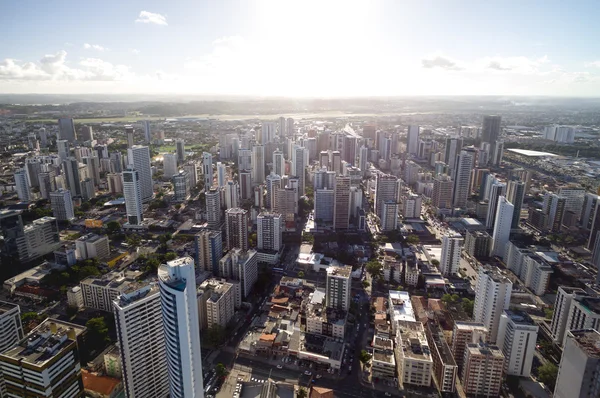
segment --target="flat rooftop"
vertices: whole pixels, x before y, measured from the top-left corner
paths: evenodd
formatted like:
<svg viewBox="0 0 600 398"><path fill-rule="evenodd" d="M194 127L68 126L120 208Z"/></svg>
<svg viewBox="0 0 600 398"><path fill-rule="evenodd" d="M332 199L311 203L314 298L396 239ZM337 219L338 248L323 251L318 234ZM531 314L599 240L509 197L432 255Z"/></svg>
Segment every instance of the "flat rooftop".
<svg viewBox="0 0 600 398"><path fill-rule="evenodd" d="M508 148L505 150L512 152L528 157L545 157L549 156L554 157L558 156L558 155L551 153L532 150L520 149Z"/></svg>
<svg viewBox="0 0 600 398"><path fill-rule="evenodd" d="M352 272L352 267L350 266L331 266L327 268L327 274L333 276L339 276L347 278L349 278Z"/></svg>
<svg viewBox="0 0 600 398"><path fill-rule="evenodd" d="M20 307L16 304L10 303L8 302L0 301L0 316L11 311L18 309Z"/></svg>
<svg viewBox="0 0 600 398"><path fill-rule="evenodd" d="M373 352L373 360L386 363L393 365L395 364L395 361L394 356L392 351L374 349Z"/></svg>
<svg viewBox="0 0 600 398"><path fill-rule="evenodd" d="M477 344L469 343L466 348L472 355L479 356L492 356L496 358L504 358L504 356L498 347L494 345L490 345L483 343Z"/></svg>
<svg viewBox="0 0 600 398"><path fill-rule="evenodd" d="M106 238L107 240L107 235L100 235L92 233L91 233L84 235L77 239L77 241L81 242L85 242L94 243L98 241Z"/></svg>
<svg viewBox="0 0 600 398"><path fill-rule="evenodd" d="M391 320L395 322L400 321L408 321L415 322L416 320L414 312L409 293L404 291L389 290L389 299L391 303L391 307L389 308Z"/></svg>
<svg viewBox="0 0 600 398"><path fill-rule="evenodd" d="M595 358L600 358L600 334L598 331L591 329L571 331L569 332L573 335L577 346L589 356Z"/></svg>
<svg viewBox="0 0 600 398"><path fill-rule="evenodd" d="M427 360L431 359L431 355L430 350L422 323L418 322L399 322L398 327L402 341L403 347L403 355L408 358L423 360Z"/></svg>
<svg viewBox="0 0 600 398"><path fill-rule="evenodd" d="M503 310L506 314L515 324L532 326L536 324L534 322L528 314L522 311L516 310Z"/></svg>
<svg viewBox="0 0 600 398"><path fill-rule="evenodd" d="M485 327L483 323L469 322L456 321L454 322L455 328L459 331L474 331L476 330L481 331L487 333L488 331L487 327Z"/></svg>

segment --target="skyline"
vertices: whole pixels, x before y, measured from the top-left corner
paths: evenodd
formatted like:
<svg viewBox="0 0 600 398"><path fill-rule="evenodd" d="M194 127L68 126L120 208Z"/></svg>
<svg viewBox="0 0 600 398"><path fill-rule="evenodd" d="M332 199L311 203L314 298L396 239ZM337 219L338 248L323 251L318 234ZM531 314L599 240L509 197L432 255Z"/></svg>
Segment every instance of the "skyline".
<svg viewBox="0 0 600 398"><path fill-rule="evenodd" d="M256 0L245 2L229 0L209 5L188 1L171 4L135 0L123 5L114 1L84 5L71 1L54 4L37 2L26 8L14 3L0 3L0 13L16 23L0 26L0 93L79 94L164 94L311 97L449 95L518 95L594 97L600 88L600 45L585 39L599 32L593 17L600 11L600 4L580 0L576 6L555 1L523 4L512 0L499 5L467 1L394 2L390 0L372 1L290 1Z"/></svg>

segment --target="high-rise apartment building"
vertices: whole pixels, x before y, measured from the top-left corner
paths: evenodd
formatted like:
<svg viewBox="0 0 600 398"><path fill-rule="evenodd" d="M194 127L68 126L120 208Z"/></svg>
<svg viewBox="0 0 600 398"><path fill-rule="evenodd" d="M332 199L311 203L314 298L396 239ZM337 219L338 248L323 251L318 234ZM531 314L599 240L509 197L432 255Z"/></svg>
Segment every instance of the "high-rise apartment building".
<svg viewBox="0 0 600 398"><path fill-rule="evenodd" d="M459 368L462 369L465 352L468 344L487 343L489 339L489 331L487 327L485 327L483 323L455 321L452 336L452 343L451 347L453 356Z"/></svg>
<svg viewBox="0 0 600 398"><path fill-rule="evenodd" d="M189 174L186 170L181 170L172 177L172 182L174 189L174 193L173 200L178 202L182 202L189 199L191 195L191 186L190 181Z"/></svg>
<svg viewBox="0 0 600 398"><path fill-rule="evenodd" d="M539 327L533 321L527 313L519 311L504 310L502 315L500 321L497 343L505 358L505 373L509 375L523 377L529 377L530 375L536 344L538 331Z"/></svg>
<svg viewBox="0 0 600 398"><path fill-rule="evenodd" d="M232 319L235 314L235 302L236 298L235 288L233 284L223 280L213 279L207 279L199 286L199 290L208 295L207 300L201 304L204 306L200 309L200 313L206 316L202 318L206 320L206 324L201 326L203 329L218 326L225 328Z"/></svg>
<svg viewBox="0 0 600 398"><path fill-rule="evenodd" d="M503 375L505 358L501 351L497 346L480 343L476 344L467 344L465 351L465 355L463 360L462 381L464 391L467 396L475 396L496 397L500 395L500 391L503 379Z"/></svg>
<svg viewBox="0 0 600 398"><path fill-rule="evenodd" d="M502 183L496 183L491 186L488 205L488 210L485 224L487 229L491 229L494 227L497 210L500 196L506 196L506 185ZM512 224L512 217L511 219L511 226Z"/></svg>
<svg viewBox="0 0 600 398"><path fill-rule="evenodd" d="M226 234L227 249L239 248L244 251L248 250L248 213L246 210L239 208L232 208L225 211Z"/></svg>
<svg viewBox="0 0 600 398"><path fill-rule="evenodd" d="M509 202L508 202L504 196L499 196L498 202L492 237L492 241L491 256L504 256L504 252L510 236L514 206Z"/></svg>
<svg viewBox="0 0 600 398"><path fill-rule="evenodd" d="M489 342L496 343L501 316L504 310L509 308L510 300L512 289L512 282L506 277L502 275L497 270L482 265L479 270L478 278L476 286L476 292L473 316L474 322L483 323L490 333Z"/></svg>
<svg viewBox="0 0 600 398"><path fill-rule="evenodd" d="M564 340L567 329L567 324L573 300L587 295L585 290L575 287L559 286L557 292L551 325L550 329L553 340L558 344L562 344Z"/></svg>
<svg viewBox="0 0 600 398"><path fill-rule="evenodd" d="M123 191L125 199L125 203L127 219L128 224L133 225L140 225L143 220L142 197L142 192L140 176L139 172L135 169L130 167L122 172L122 181Z"/></svg>
<svg viewBox="0 0 600 398"><path fill-rule="evenodd" d="M265 147L262 145L255 145L252 149L252 155L251 159L252 167L252 183L255 185L264 183L265 179Z"/></svg>
<svg viewBox="0 0 600 398"><path fill-rule="evenodd" d="M383 214L383 203L391 201L398 204L400 183L397 177L389 175L378 174L376 178L375 203L375 212L377 216L381 219Z"/></svg>
<svg viewBox="0 0 600 398"><path fill-rule="evenodd" d="M52 211L55 218L60 221L69 221L75 219L73 204L70 191L62 188L50 193L50 199Z"/></svg>
<svg viewBox="0 0 600 398"><path fill-rule="evenodd" d="M352 266L346 266L340 267L334 266L327 267L326 286L326 292L325 303L326 307L340 309L345 311L349 311L351 300L351 280Z"/></svg>
<svg viewBox="0 0 600 398"><path fill-rule="evenodd" d="M118 339L124 390L127 397L155 397L160 398L167 397L169 393L169 373L167 367L167 363L160 293L158 285L153 283L145 285L126 294L122 294L113 301L114 313Z"/></svg>
<svg viewBox="0 0 600 398"><path fill-rule="evenodd" d="M170 390L170 398L200 397L204 396L199 323L196 282L194 268L194 260L190 257L183 257L168 262L159 267L158 272L160 295Z"/></svg>
<svg viewBox="0 0 600 398"><path fill-rule="evenodd" d="M292 175L298 178L298 199L305 195L305 170L308 163L308 152L305 148L298 146L294 146L292 153Z"/></svg>
<svg viewBox="0 0 600 398"><path fill-rule="evenodd" d="M27 173L25 169L20 169L14 172L15 187L19 200L27 202L32 201L34 198L29 181L27 177Z"/></svg>
<svg viewBox="0 0 600 398"><path fill-rule="evenodd" d="M243 251L237 248L229 251L219 262L219 276L225 278L239 281L240 287L241 298L246 298L250 293L258 278L258 256L257 251L253 250Z"/></svg>
<svg viewBox="0 0 600 398"><path fill-rule="evenodd" d="M141 198L144 203L151 200L154 195L152 175L150 151L148 146L135 145L128 149L128 155L127 159L129 165L133 165L134 169L138 171L141 191Z"/></svg>
<svg viewBox="0 0 600 398"><path fill-rule="evenodd" d="M215 188L210 188L206 193L206 218L210 229L216 230L220 229L221 223L221 198L220 191Z"/></svg>
<svg viewBox="0 0 600 398"><path fill-rule="evenodd" d="M210 153L204 152L202 156L202 170L204 177L204 185L206 190L211 188L213 184L213 175L212 156ZM241 167L240 170L244 170Z"/></svg>
<svg viewBox="0 0 600 398"><path fill-rule="evenodd" d="M457 160L457 166L453 172L454 185L453 188L453 197L452 204L453 208L465 208L470 194L471 180L471 172L475 166L476 152L475 148L469 147L462 150Z"/></svg>
<svg viewBox="0 0 600 398"><path fill-rule="evenodd" d="M497 142L500 135L501 125L501 116L484 116L483 120L482 131L482 135L481 137L483 142L487 142L493 145Z"/></svg>
<svg viewBox="0 0 600 398"><path fill-rule="evenodd" d="M164 178L170 179L173 175L177 174L178 170L177 161L177 154L169 153L163 154L163 174Z"/></svg>
<svg viewBox="0 0 600 398"><path fill-rule="evenodd" d="M185 141L182 139L178 139L175 141L176 145L176 149L177 159L179 164L183 164L185 162L186 156L185 145Z"/></svg>
<svg viewBox="0 0 600 398"><path fill-rule="evenodd" d="M400 205L396 202L391 200L382 203L382 208L380 220L380 229L385 232L388 231L393 231L398 229L398 223L399 207Z"/></svg>
<svg viewBox="0 0 600 398"><path fill-rule="evenodd" d="M581 330L574 330L567 333L566 339L560 363L554 391L554 398L581 398L596 397L600 396L600 375L598 371L600 364L600 334L597 330L591 329L585 329Z"/></svg>
<svg viewBox="0 0 600 398"><path fill-rule="evenodd" d="M418 152L418 144L419 142L420 126L411 125L409 127L408 125L407 136L407 152L410 154L415 154L415 156Z"/></svg>
<svg viewBox="0 0 600 398"><path fill-rule="evenodd" d="M260 250L268 250L279 251L282 246L282 237L283 219L280 213L269 213L261 212L257 217L257 248Z"/></svg>
<svg viewBox="0 0 600 398"><path fill-rule="evenodd" d="M438 176L434 178L433 182L433 186L432 203L437 209L452 209L452 195L453 183L448 175L443 174Z"/></svg>
<svg viewBox="0 0 600 398"><path fill-rule="evenodd" d="M444 157L444 161L448 166L450 170L454 169L456 162L456 158L459 154L462 149L463 145L463 138L457 137L450 137L446 139Z"/></svg>
<svg viewBox="0 0 600 398"><path fill-rule="evenodd" d="M134 130L133 126L129 125L126 125L125 128L125 133L127 141L128 146L126 147L131 148L133 147L135 142L134 139Z"/></svg>
<svg viewBox="0 0 600 398"><path fill-rule="evenodd" d="M588 296L578 297L576 296L571 303L569 313L565 327L565 336L562 344L564 348L566 337L566 332L574 330L585 329L593 329L598 330L600 327L600 297L594 297Z"/></svg>
<svg viewBox="0 0 600 398"><path fill-rule="evenodd" d="M440 261L439 268L443 275L457 275L460 267L461 249L461 244L462 238L448 236L444 236L442 239L442 248Z"/></svg>
<svg viewBox="0 0 600 398"><path fill-rule="evenodd" d="M219 261L223 254L223 248L222 235L221 231L209 230L204 230L195 235L195 263L197 268L202 270L212 272L214 275L218 275Z"/></svg>
<svg viewBox="0 0 600 398"><path fill-rule="evenodd" d="M228 209L235 208L239 206L239 186L237 182L233 181L227 181L224 188L225 208Z"/></svg>
<svg viewBox="0 0 600 398"><path fill-rule="evenodd" d="M266 179L266 188L265 207L269 209L273 208L275 201L275 194L276 190L281 188L281 178L279 174L271 173Z"/></svg>
<svg viewBox="0 0 600 398"><path fill-rule="evenodd" d="M77 137L73 118L59 118L58 121L59 132L58 133L58 139L67 141L71 143L75 142L77 139Z"/></svg>
<svg viewBox="0 0 600 398"><path fill-rule="evenodd" d="M524 199L525 195L526 185L523 181L513 179L513 180L508 181L506 192L506 197L509 202L513 204L514 208L512 221L511 224L511 229L515 229L519 227L519 223Z"/></svg>
<svg viewBox="0 0 600 398"><path fill-rule="evenodd" d="M146 120L142 122L142 125L144 130L144 134L145 142L148 144L150 144L152 140L152 136L151 127L150 121Z"/></svg>
<svg viewBox="0 0 600 398"><path fill-rule="evenodd" d="M20 262L28 262L50 253L59 248L61 244L60 239L58 226L56 218L47 216L35 220L30 224L24 227L21 234L16 239L18 253Z"/></svg>
<svg viewBox="0 0 600 398"><path fill-rule="evenodd" d="M350 177L337 176L334 191L334 209L333 226L334 230L344 230L349 228L350 218Z"/></svg>

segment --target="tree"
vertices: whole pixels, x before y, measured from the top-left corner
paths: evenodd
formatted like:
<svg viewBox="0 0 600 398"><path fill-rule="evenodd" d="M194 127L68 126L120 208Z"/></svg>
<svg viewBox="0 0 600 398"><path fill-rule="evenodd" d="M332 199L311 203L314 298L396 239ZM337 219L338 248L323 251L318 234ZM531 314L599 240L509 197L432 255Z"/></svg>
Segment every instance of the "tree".
<svg viewBox="0 0 600 398"><path fill-rule="evenodd" d="M314 244L314 237L311 233L305 232L303 232L302 235L302 241L310 244Z"/></svg>
<svg viewBox="0 0 600 398"><path fill-rule="evenodd" d="M462 301L462 307L465 312L471 317L473 316L474 302L474 301L467 298L463 298Z"/></svg>
<svg viewBox="0 0 600 398"><path fill-rule="evenodd" d="M296 397L299 398L307 398L307 392L305 388L300 387L297 393Z"/></svg>
<svg viewBox="0 0 600 398"><path fill-rule="evenodd" d="M436 259L435 259L431 261L432 265L436 266L436 267L440 265L440 262Z"/></svg>
<svg viewBox="0 0 600 398"><path fill-rule="evenodd" d="M98 349L104 346L110 340L108 336L108 328L105 321L104 317L99 317L95 318L92 318L86 322L87 334L87 342L93 347Z"/></svg>
<svg viewBox="0 0 600 398"><path fill-rule="evenodd" d="M415 245L419 244L420 240L419 240L418 236L417 236L413 234L409 234L406 239L406 243L410 244L411 245Z"/></svg>
<svg viewBox="0 0 600 398"><path fill-rule="evenodd" d="M121 228L121 226L119 222L115 221L111 221L106 224L107 231L110 235L111 234L120 232Z"/></svg>
<svg viewBox="0 0 600 398"><path fill-rule="evenodd" d="M552 319L553 315L553 309L551 308L546 308L544 311L546 320L547 319Z"/></svg>
<svg viewBox="0 0 600 398"><path fill-rule="evenodd" d="M360 361L363 365L369 362L371 358L371 356L366 350L362 350L359 355L359 359Z"/></svg>
<svg viewBox="0 0 600 398"><path fill-rule="evenodd" d="M225 330L221 325L215 324L209 328L208 328L205 334L206 341L210 346L215 347L219 346L225 339Z"/></svg>
<svg viewBox="0 0 600 398"><path fill-rule="evenodd" d="M80 206L80 210L84 212L86 212L90 210L91 206L92 205L88 202L83 202Z"/></svg>
<svg viewBox="0 0 600 398"><path fill-rule="evenodd" d="M366 269L373 279L381 278L383 275L383 267L381 263L379 261L375 260L370 260L366 265Z"/></svg>
<svg viewBox="0 0 600 398"><path fill-rule="evenodd" d="M226 368L222 363L218 363L215 368L216 373L217 377L221 378L227 375L227 373L228 373Z"/></svg>
<svg viewBox="0 0 600 398"><path fill-rule="evenodd" d="M300 278L304 278L305 274L303 271L299 271L297 275L299 279Z"/></svg>
<svg viewBox="0 0 600 398"><path fill-rule="evenodd" d="M164 255L165 261L171 261L177 258L177 254L174 252L169 252Z"/></svg>
<svg viewBox="0 0 600 398"><path fill-rule="evenodd" d="M365 288L365 289L369 287L370 285L371 284L367 281L365 279L362 283L363 288Z"/></svg>
<svg viewBox="0 0 600 398"><path fill-rule="evenodd" d="M538 368L538 379L552 390L554 389L555 384L558 373L558 367L550 362L546 363Z"/></svg>

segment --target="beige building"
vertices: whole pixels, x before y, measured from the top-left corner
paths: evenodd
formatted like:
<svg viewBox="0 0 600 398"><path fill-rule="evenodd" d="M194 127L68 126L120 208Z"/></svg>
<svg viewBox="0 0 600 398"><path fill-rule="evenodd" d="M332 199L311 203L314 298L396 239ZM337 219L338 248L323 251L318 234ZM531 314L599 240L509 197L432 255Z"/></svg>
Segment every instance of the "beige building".
<svg viewBox="0 0 600 398"><path fill-rule="evenodd" d="M421 386L430 386L433 368L433 362L422 322L398 321L396 328L396 358L399 365L398 371L399 377L403 384L409 384Z"/></svg>
<svg viewBox="0 0 600 398"><path fill-rule="evenodd" d="M467 345L473 343L484 342L488 342L489 335L489 331L482 323L468 322L463 322L455 321L452 337L452 353L458 367L462 369L464 354Z"/></svg>
<svg viewBox="0 0 600 398"><path fill-rule="evenodd" d="M477 344L468 344L465 349L464 357L463 361L462 380L464 391L467 395L496 397L499 396L503 375L505 357L497 346L483 343Z"/></svg>
<svg viewBox="0 0 600 398"><path fill-rule="evenodd" d="M209 328L218 325L226 327L229 321L233 318L235 311L235 290L232 284L222 280L214 279L210 279L205 281L200 285L199 289L203 292L202 296L207 300L199 300L199 306L203 301L204 307L198 309L201 314L201 326L205 326ZM202 313L204 309L204 315Z"/></svg>
<svg viewBox="0 0 600 398"><path fill-rule="evenodd" d="M103 259L108 257L110 253L109 240L107 235L100 236L100 235L90 233L78 238L75 242L77 259L83 260L92 258Z"/></svg>
<svg viewBox="0 0 600 398"><path fill-rule="evenodd" d="M84 307L91 308L108 312L113 312L113 301L117 299L121 294L129 294L140 289L144 283L137 282L134 278L130 278L121 273L113 272L98 278L89 277L80 282L81 291Z"/></svg>
<svg viewBox="0 0 600 398"><path fill-rule="evenodd" d="M67 290L67 302L70 307L76 308L78 309L83 307L84 305L83 299L82 290L80 286L76 286Z"/></svg>
<svg viewBox="0 0 600 398"><path fill-rule="evenodd" d="M393 344L393 340L385 338L375 335L372 342L373 350L373 354L371 364L371 373L372 377L393 380L397 375L396 363L394 355Z"/></svg>

